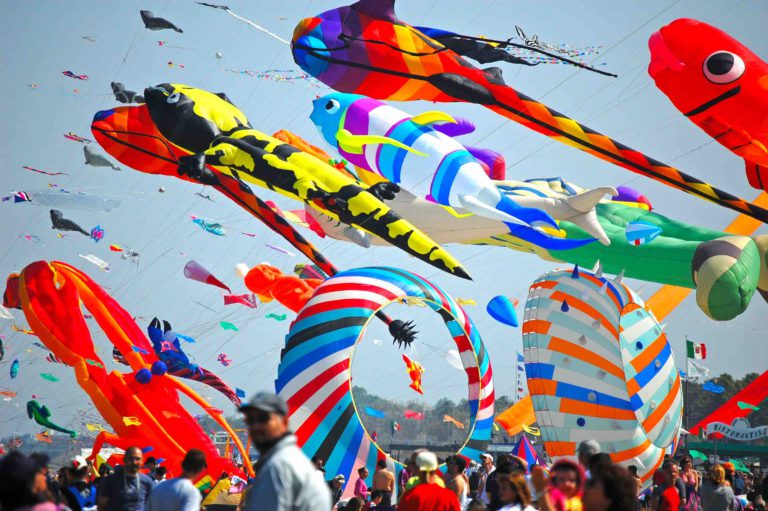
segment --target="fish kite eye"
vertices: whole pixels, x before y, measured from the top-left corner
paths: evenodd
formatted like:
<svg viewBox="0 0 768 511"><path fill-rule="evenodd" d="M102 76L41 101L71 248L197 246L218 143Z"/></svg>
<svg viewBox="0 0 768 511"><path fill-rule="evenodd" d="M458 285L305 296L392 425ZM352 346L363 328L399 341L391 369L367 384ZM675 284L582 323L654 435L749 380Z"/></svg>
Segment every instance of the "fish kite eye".
<svg viewBox="0 0 768 511"><path fill-rule="evenodd" d="M745 70L745 65L742 59L737 55L731 52L725 51L718 51L709 55L704 62L703 71L706 78L711 82L718 84L727 84L732 82L741 77Z"/></svg>
<svg viewBox="0 0 768 511"><path fill-rule="evenodd" d="M328 113L332 114L336 113L339 109L340 108L340 104L337 100L331 99L326 103L325 108Z"/></svg>
<svg viewBox="0 0 768 511"><path fill-rule="evenodd" d="M180 93L176 92L167 97L167 102L169 104L174 104L178 102L180 98Z"/></svg>

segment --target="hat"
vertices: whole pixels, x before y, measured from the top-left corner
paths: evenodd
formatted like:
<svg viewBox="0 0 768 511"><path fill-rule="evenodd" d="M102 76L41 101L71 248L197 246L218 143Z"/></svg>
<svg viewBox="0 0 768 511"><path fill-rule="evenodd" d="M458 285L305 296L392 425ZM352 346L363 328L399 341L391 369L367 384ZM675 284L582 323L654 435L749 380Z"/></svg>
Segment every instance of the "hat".
<svg viewBox="0 0 768 511"><path fill-rule="evenodd" d="M430 472L437 470L438 466L438 462L437 458L435 454L427 451L419 453L415 460L415 464L419 471Z"/></svg>
<svg viewBox="0 0 768 511"><path fill-rule="evenodd" d="M151 464L158 464L158 463L155 457L148 457L143 466L145 467Z"/></svg>
<svg viewBox="0 0 768 511"><path fill-rule="evenodd" d="M493 460L493 456L487 453L481 453L479 456L481 459L486 458Z"/></svg>
<svg viewBox="0 0 768 511"><path fill-rule="evenodd" d="M72 460L72 468L76 471L80 470L88 465L87 461L83 456L79 455L76 455Z"/></svg>
<svg viewBox="0 0 768 511"><path fill-rule="evenodd" d="M342 474L338 474L332 479L334 480L342 482L345 482L345 476Z"/></svg>
<svg viewBox="0 0 768 511"><path fill-rule="evenodd" d="M259 392L252 397L247 403L238 409L243 412L251 408L271 413L278 413L282 415L288 415L288 406L284 399L275 394L266 392Z"/></svg>
<svg viewBox="0 0 768 511"><path fill-rule="evenodd" d="M735 467L733 463L731 462L725 462L724 464L723 462L723 467L726 472L735 472Z"/></svg>

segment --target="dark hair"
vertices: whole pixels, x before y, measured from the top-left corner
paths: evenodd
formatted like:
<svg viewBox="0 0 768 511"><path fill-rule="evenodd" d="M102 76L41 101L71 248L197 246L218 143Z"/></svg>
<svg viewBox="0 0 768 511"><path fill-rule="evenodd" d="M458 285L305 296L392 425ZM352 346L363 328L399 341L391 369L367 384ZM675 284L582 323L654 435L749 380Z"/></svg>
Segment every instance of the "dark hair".
<svg viewBox="0 0 768 511"><path fill-rule="evenodd" d="M364 503L362 499L358 497L352 497L347 503L343 509L346 511L360 511L363 509Z"/></svg>
<svg viewBox="0 0 768 511"><path fill-rule="evenodd" d="M593 477L603 469L612 465L613 464L609 454L604 452L600 452L591 456L588 461L588 467L590 471L591 476Z"/></svg>
<svg viewBox="0 0 768 511"><path fill-rule="evenodd" d="M311 459L312 464L313 463L317 463L319 461L323 461L323 458L318 455L314 455Z"/></svg>
<svg viewBox="0 0 768 511"><path fill-rule="evenodd" d="M377 462L377 466L380 468L386 468L387 464L385 459L382 459Z"/></svg>
<svg viewBox="0 0 768 511"><path fill-rule="evenodd" d="M167 471L167 468L163 466L160 466L156 468L155 473L158 476L162 476L166 475Z"/></svg>
<svg viewBox="0 0 768 511"><path fill-rule="evenodd" d="M638 467L635 465L629 465L627 468L630 474L634 475L632 476L637 476L638 472Z"/></svg>
<svg viewBox="0 0 768 511"><path fill-rule="evenodd" d="M485 511L486 507L485 503L478 499L474 499L469 502L469 503L467 507L467 511L474 510L481 511Z"/></svg>
<svg viewBox="0 0 768 511"><path fill-rule="evenodd" d="M463 472L466 468L467 464L466 459L465 460L462 456L456 455L454 456L453 457L453 462L458 466L459 470L459 472Z"/></svg>
<svg viewBox="0 0 768 511"><path fill-rule="evenodd" d="M194 474L199 473L207 467L206 457L204 452L195 448L189 450L182 461L181 466L183 471Z"/></svg>
<svg viewBox="0 0 768 511"><path fill-rule="evenodd" d="M366 466L362 466L357 470L358 474L360 474L364 471L367 471L367 467Z"/></svg>
<svg viewBox="0 0 768 511"><path fill-rule="evenodd" d="M611 502L606 511L619 511L636 509L637 503L637 482L627 469L617 465L603 466L597 475L592 472L592 479L587 483L591 488L599 481L602 485L602 490L605 498Z"/></svg>
<svg viewBox="0 0 768 511"><path fill-rule="evenodd" d="M40 502L41 497L32 492L36 475L39 470L35 461L17 451L13 451L0 459L0 508L7 510L12 510L17 508L31 506Z"/></svg>

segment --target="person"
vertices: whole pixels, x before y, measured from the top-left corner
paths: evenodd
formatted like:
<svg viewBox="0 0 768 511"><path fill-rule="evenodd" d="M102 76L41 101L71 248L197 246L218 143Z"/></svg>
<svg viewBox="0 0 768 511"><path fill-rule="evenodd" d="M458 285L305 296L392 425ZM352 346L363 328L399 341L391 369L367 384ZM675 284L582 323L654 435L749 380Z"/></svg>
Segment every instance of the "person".
<svg viewBox="0 0 768 511"><path fill-rule="evenodd" d="M47 454L34 452L28 456L39 468L46 480L45 500L58 504L62 499L60 492L60 488L57 479L53 478L48 465L49 461L49 458Z"/></svg>
<svg viewBox="0 0 768 511"><path fill-rule="evenodd" d="M413 462L415 462L413 456L409 457L404 465L404 467L400 473L398 480L398 495L402 495L405 493L409 479L413 476L414 468Z"/></svg>
<svg viewBox="0 0 768 511"><path fill-rule="evenodd" d="M335 506L339 501L341 497L343 492L343 488L345 481L345 476L342 474L337 474L329 483L331 491L332 501L332 505Z"/></svg>
<svg viewBox="0 0 768 511"><path fill-rule="evenodd" d="M486 504L490 504L492 495L488 491L488 478L495 472L496 468L493 462L493 457L487 453L482 453L480 456L480 461L481 465L479 473L479 480L477 490L477 498Z"/></svg>
<svg viewBox="0 0 768 511"><path fill-rule="evenodd" d="M587 482L583 497L583 505L585 510L592 511L627 511L637 509L637 490L635 478L629 471L618 465L603 465L597 473L593 473L593 477Z"/></svg>
<svg viewBox="0 0 768 511"><path fill-rule="evenodd" d="M17 451L13 451L0 458L0 508L4 511L62 511L68 509L62 505L51 502L48 498L46 481L44 471L38 460L27 456Z"/></svg>
<svg viewBox="0 0 768 511"><path fill-rule="evenodd" d="M380 459L377 463L377 469L374 473L372 481L372 486L373 490L380 490L385 493L391 498L393 494L395 478L394 473L387 469L387 463L385 459Z"/></svg>
<svg viewBox="0 0 768 511"><path fill-rule="evenodd" d="M589 459L586 474L589 474L588 478L594 476L595 473L602 469L612 465L613 463L608 453L598 452Z"/></svg>
<svg viewBox="0 0 768 511"><path fill-rule="evenodd" d="M525 476L519 470L508 474L501 474L498 476L499 494L499 499L502 504L498 511L535 511L531 505L532 499Z"/></svg>
<svg viewBox="0 0 768 511"><path fill-rule="evenodd" d="M343 511L362 511L364 506L365 501L358 497L352 497L345 505L343 508Z"/></svg>
<svg viewBox="0 0 768 511"><path fill-rule="evenodd" d="M477 499L472 499L467 506L466 511L486 511L486 507L485 503Z"/></svg>
<svg viewBox="0 0 768 511"><path fill-rule="evenodd" d="M567 459L562 459L555 463L551 468L551 481L552 487L550 492L555 505L567 511L580 511L583 509L582 502L583 493L587 479L583 465L575 463Z"/></svg>
<svg viewBox="0 0 768 511"><path fill-rule="evenodd" d="M62 489L63 496L68 507L73 511L95 511L97 502L97 490L96 485L89 481L89 475L90 467L86 459L83 456L77 455L66 468L68 475L68 485Z"/></svg>
<svg viewBox="0 0 768 511"><path fill-rule="evenodd" d="M698 511L700 507L700 484L699 473L693 467L693 463L692 458L685 456L681 459L680 466L680 479L685 487L686 500L684 500L687 511Z"/></svg>
<svg viewBox="0 0 768 511"><path fill-rule="evenodd" d="M254 468L256 474L245 496L242 506L244 511L259 511L263 510L278 511L310 511L331 509L331 495L320 472L315 467L297 445L297 439L288 429L289 413L287 404L281 397L271 393L259 392L254 395L248 403L240 407L252 443L259 452L260 456Z"/></svg>
<svg viewBox="0 0 768 511"><path fill-rule="evenodd" d="M415 461L420 454L424 452L429 452L427 449L421 448L413 451L409 461L408 467L411 472L411 476L407 481L405 487L405 491L399 495L401 495L422 482L418 469L415 464ZM434 479L434 483L444 488L445 484L440 476L436 475Z"/></svg>
<svg viewBox="0 0 768 511"><path fill-rule="evenodd" d="M710 470L707 477L702 484L701 491L701 502L702 506L705 511L728 511L733 509L734 503L734 494L732 488L725 483L726 479L725 469L720 465L714 465Z"/></svg>
<svg viewBox="0 0 768 511"><path fill-rule="evenodd" d="M592 457L600 452L600 445L595 439L588 439L580 442L577 448L577 455L578 461L585 471L586 478L589 479L591 476L589 469L589 461Z"/></svg>
<svg viewBox="0 0 768 511"><path fill-rule="evenodd" d="M435 453L424 451L418 454L414 462L420 482L405 493L401 498L397 507L398 511L421 511L425 510L436 511L460 511L459 501L453 492L439 485L436 481L439 479L437 475L438 461Z"/></svg>
<svg viewBox="0 0 768 511"><path fill-rule="evenodd" d="M311 458L312 465L313 464L314 465L316 469L324 474L325 473L324 464L324 460L321 456L316 455Z"/></svg>
<svg viewBox="0 0 768 511"><path fill-rule="evenodd" d="M635 482L636 486L637 508L639 509L641 506L641 496L643 489L643 484L641 479L638 474L638 467L635 465L629 465L627 468L630 474Z"/></svg>
<svg viewBox="0 0 768 511"><path fill-rule="evenodd" d="M370 492L365 481L370 473L365 466L361 466L358 470L358 478L355 482L354 489L354 496L358 497L364 501L362 502L367 502L369 495L370 497Z"/></svg>
<svg viewBox="0 0 768 511"><path fill-rule="evenodd" d="M180 477L158 483L153 489L149 497L146 508L147 511L199 511L202 500L202 496L193 483L207 468L207 463L205 453L198 449L193 448L188 451L181 463L182 472Z"/></svg>
<svg viewBox="0 0 768 511"><path fill-rule="evenodd" d="M167 468L163 466L158 466L154 471L152 478L155 483L166 481L167 477Z"/></svg>
<svg viewBox="0 0 768 511"><path fill-rule="evenodd" d="M126 448L123 458L123 466L117 468L113 474L107 477L100 483L97 504L98 511L143 511L148 497L154 485L150 477L140 472L142 464L143 454L140 448L136 446Z"/></svg>
<svg viewBox="0 0 768 511"><path fill-rule="evenodd" d="M733 485L733 490L736 495L743 495L745 492L745 481L740 472L735 472L734 476Z"/></svg>
<svg viewBox="0 0 768 511"><path fill-rule="evenodd" d="M655 497L652 497L652 501L658 504L652 506L659 511L678 511L685 497L681 495L676 483L679 478L679 467L672 461L666 461L662 466L662 470L664 474L664 482L658 488Z"/></svg>
<svg viewBox="0 0 768 511"><path fill-rule="evenodd" d="M445 483L446 488L452 491L456 494L462 509L466 507L468 500L468 492L469 486L468 479L465 473L466 466L466 462L463 457L456 455L451 455L445 460L447 472Z"/></svg>
<svg viewBox="0 0 768 511"><path fill-rule="evenodd" d="M142 472L148 475L151 479L155 480L155 472L158 466L157 458L153 457L148 457L144 463L142 468Z"/></svg>
<svg viewBox="0 0 768 511"><path fill-rule="evenodd" d="M374 489L371 493L371 501L365 505L365 511L373 510L380 511L395 511L391 504L390 492Z"/></svg>

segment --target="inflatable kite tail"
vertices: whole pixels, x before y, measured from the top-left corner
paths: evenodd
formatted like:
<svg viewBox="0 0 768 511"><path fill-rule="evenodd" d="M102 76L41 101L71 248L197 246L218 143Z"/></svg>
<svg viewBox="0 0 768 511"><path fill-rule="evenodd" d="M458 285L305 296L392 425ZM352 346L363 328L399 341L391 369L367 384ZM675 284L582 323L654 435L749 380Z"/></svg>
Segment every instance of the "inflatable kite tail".
<svg viewBox="0 0 768 511"><path fill-rule="evenodd" d="M751 238L756 244L759 256L760 270L758 282L757 286L757 290L764 300L768 302L768 235L758 235Z"/></svg>
<svg viewBox="0 0 768 511"><path fill-rule="evenodd" d="M549 236L532 228L513 224L506 224L509 229L510 234L535 245L547 250L568 250L577 248L595 242L596 238L578 239L571 239Z"/></svg>
<svg viewBox="0 0 768 511"><path fill-rule="evenodd" d="M725 321L735 318L746 309L765 270L764 251L762 261L758 243L746 236L727 236L701 243L694 254L691 269L696 288L696 301L702 311L714 320ZM762 237L768 240L768 236Z"/></svg>
<svg viewBox="0 0 768 511"><path fill-rule="evenodd" d="M507 195L501 194L501 199L496 206L496 208L516 218L521 220L534 227L551 227L559 230L557 222L546 212L540 209L523 207L517 204L511 199Z"/></svg>
<svg viewBox="0 0 768 511"><path fill-rule="evenodd" d="M198 366L198 369L190 379L203 383L217 390L227 397L235 406L239 407L241 404L240 398L238 398L234 390L217 376L206 369Z"/></svg>
<svg viewBox="0 0 768 511"><path fill-rule="evenodd" d="M462 98L459 90L458 98L482 104L494 111L531 129L633 172L664 183L722 206L747 215L768 224L768 210L754 205L648 156L593 130L505 85L487 82L480 84L474 84L470 92L471 99Z"/></svg>

